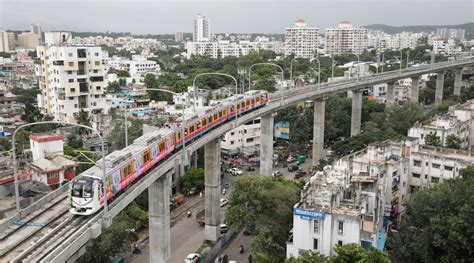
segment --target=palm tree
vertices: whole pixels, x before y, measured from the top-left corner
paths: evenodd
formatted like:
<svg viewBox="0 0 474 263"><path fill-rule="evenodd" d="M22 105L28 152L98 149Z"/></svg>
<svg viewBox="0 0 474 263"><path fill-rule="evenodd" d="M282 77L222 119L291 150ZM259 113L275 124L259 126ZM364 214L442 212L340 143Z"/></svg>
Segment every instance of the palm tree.
<svg viewBox="0 0 474 263"><path fill-rule="evenodd" d="M91 127L92 126L91 121L91 117L88 115L90 114L82 109L75 115L75 117L77 124L79 124ZM83 136L87 136L90 134L91 130L81 127L77 127L76 130L79 135Z"/></svg>

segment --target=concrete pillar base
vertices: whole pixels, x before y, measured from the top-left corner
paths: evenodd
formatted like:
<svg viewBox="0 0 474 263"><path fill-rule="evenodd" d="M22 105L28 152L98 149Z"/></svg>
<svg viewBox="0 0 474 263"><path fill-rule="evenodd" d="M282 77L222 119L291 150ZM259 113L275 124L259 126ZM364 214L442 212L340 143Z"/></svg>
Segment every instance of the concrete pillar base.
<svg viewBox="0 0 474 263"><path fill-rule="evenodd" d="M436 82L435 100L435 104L439 104L442 103L443 96L444 82L444 76L445 72L443 71L444 72L439 72L437 73Z"/></svg>
<svg viewBox="0 0 474 263"><path fill-rule="evenodd" d="M149 219L150 253L149 258L151 262L155 262L162 263L169 262L171 253L170 238L170 213L169 208L171 184L171 174L167 172L150 186L148 190L149 200Z"/></svg>
<svg viewBox="0 0 474 263"><path fill-rule="evenodd" d="M357 91L353 91L352 98L352 104L351 125L351 137L355 136L360 134L361 127L361 123L362 103L362 90L355 90Z"/></svg>
<svg viewBox="0 0 474 263"><path fill-rule="evenodd" d="M314 101L314 116L313 135L312 158L312 166L315 167L319 165L320 160L324 159L325 155L324 148L324 135L325 113L325 98L319 98Z"/></svg>
<svg viewBox="0 0 474 263"><path fill-rule="evenodd" d="M393 82L389 82L391 83L387 83L386 103L386 107L391 107L394 103L395 100L394 95L394 87L395 83Z"/></svg>
<svg viewBox="0 0 474 263"><path fill-rule="evenodd" d="M455 74L454 89L453 94L457 96L460 96L461 92L462 82L462 68L459 68L455 70Z"/></svg>
<svg viewBox="0 0 474 263"><path fill-rule="evenodd" d="M205 240L217 241L219 237L220 232L216 232L220 225L220 186L221 182L220 169L220 156L221 151L219 139L215 139L205 145L205 193Z"/></svg>
<svg viewBox="0 0 474 263"><path fill-rule="evenodd" d="M273 172L273 137L274 117L271 113L261 117L261 133L260 156L260 174L266 176L271 176Z"/></svg>
<svg viewBox="0 0 474 263"><path fill-rule="evenodd" d="M419 99L419 91L420 81L420 77L414 77L413 76L411 85L410 100L413 102L418 103Z"/></svg>
<svg viewBox="0 0 474 263"><path fill-rule="evenodd" d="M220 227L219 225L215 226L207 225L205 227L205 240L213 241L217 241L219 239L220 235Z"/></svg>

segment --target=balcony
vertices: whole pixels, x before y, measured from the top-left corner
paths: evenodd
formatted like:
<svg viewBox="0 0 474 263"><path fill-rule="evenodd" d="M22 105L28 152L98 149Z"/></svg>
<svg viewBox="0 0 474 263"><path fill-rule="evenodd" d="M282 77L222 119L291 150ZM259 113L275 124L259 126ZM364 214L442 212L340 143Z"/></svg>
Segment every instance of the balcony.
<svg viewBox="0 0 474 263"><path fill-rule="evenodd" d="M77 57L80 58L84 58L88 57L85 55L87 54L85 49L78 49L77 52Z"/></svg>
<svg viewBox="0 0 474 263"><path fill-rule="evenodd" d="M50 185L59 184L60 180L59 177L57 178L48 178L47 180L47 184Z"/></svg>
<svg viewBox="0 0 474 263"><path fill-rule="evenodd" d="M64 178L68 180L72 180L76 175L76 171L65 171L64 174Z"/></svg>
<svg viewBox="0 0 474 263"><path fill-rule="evenodd" d="M89 85L86 83L79 83L79 87L80 93L89 93Z"/></svg>

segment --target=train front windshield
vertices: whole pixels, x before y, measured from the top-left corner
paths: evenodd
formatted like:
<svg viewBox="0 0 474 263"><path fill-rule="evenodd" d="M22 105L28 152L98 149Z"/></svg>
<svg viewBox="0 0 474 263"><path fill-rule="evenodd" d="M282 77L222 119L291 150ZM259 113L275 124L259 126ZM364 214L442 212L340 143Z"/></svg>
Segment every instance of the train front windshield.
<svg viewBox="0 0 474 263"><path fill-rule="evenodd" d="M88 198L92 197L93 190L92 186L93 184L93 180L81 179L74 181L72 187L72 197Z"/></svg>

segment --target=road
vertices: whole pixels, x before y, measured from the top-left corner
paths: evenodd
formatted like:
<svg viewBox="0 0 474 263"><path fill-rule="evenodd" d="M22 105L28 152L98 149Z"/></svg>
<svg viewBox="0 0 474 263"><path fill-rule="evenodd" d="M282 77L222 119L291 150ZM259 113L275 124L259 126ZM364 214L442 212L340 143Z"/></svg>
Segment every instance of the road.
<svg viewBox="0 0 474 263"><path fill-rule="evenodd" d="M195 252L200 247L204 240L204 227L195 222L195 216L204 206L204 196L200 199L198 194L189 198L187 198L185 203L171 213L171 218L176 218L175 220L171 220L171 228L170 232L171 246L171 257L170 262L183 262L185 257L190 253ZM126 262L143 263L149 262L149 248L148 231L142 234L140 240L145 240L141 243L142 253L137 255L130 253L126 255ZM237 178L227 174L221 181L221 185L223 186L227 183L231 184ZM192 213L192 217L188 218L184 212L191 208ZM223 222L225 207L221 209L221 222ZM227 193L224 197L228 197L229 193ZM180 212L182 212L181 216L177 216Z"/></svg>

